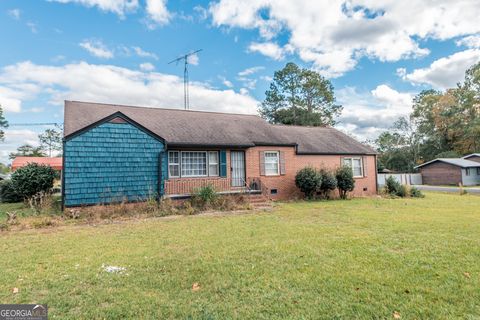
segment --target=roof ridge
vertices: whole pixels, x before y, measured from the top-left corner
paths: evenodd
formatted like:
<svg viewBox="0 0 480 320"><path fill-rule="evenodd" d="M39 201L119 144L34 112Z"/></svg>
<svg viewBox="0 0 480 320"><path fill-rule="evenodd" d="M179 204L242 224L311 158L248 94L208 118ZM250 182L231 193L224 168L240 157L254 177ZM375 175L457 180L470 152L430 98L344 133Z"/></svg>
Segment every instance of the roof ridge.
<svg viewBox="0 0 480 320"><path fill-rule="evenodd" d="M175 111L182 112L205 113L212 114L237 115L242 116L251 116L260 118L260 116L256 114L252 114L232 113L215 111L193 110L186 110L175 108L151 107L153 106L136 106L120 104L105 103L97 102L92 102L73 100L65 100L65 102L69 102L85 104L89 104L102 105L122 107L148 109L161 110Z"/></svg>
<svg viewBox="0 0 480 320"><path fill-rule="evenodd" d="M333 127L328 125L316 126L307 126L299 125L281 124L274 124L270 123L270 125L274 126L283 127L290 127L307 128L313 128L311 129L317 128L321 128L334 129Z"/></svg>

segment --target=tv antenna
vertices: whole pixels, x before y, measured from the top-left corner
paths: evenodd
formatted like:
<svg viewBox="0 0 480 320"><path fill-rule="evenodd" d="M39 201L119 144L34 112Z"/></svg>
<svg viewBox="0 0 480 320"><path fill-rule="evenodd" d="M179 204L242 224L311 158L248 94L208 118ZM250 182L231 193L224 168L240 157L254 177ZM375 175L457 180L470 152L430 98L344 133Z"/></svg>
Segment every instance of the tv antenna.
<svg viewBox="0 0 480 320"><path fill-rule="evenodd" d="M183 60L184 64L184 106L185 110L189 110L189 88L188 67L188 58L191 56L195 55L199 52L203 50L201 49L185 54L169 62L168 64L171 64L175 62L177 64Z"/></svg>

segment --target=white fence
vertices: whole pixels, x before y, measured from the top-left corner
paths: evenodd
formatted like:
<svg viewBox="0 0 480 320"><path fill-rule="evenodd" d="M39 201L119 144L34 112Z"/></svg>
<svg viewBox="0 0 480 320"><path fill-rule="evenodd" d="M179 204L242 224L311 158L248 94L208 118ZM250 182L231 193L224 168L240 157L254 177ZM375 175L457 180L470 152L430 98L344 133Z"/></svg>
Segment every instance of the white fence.
<svg viewBox="0 0 480 320"><path fill-rule="evenodd" d="M385 182L387 178L391 176L395 179L402 184L407 185L421 185L422 183L422 177L420 173L412 174L405 173L397 174L381 174L379 173L377 177L377 183L380 187L381 186L385 185Z"/></svg>

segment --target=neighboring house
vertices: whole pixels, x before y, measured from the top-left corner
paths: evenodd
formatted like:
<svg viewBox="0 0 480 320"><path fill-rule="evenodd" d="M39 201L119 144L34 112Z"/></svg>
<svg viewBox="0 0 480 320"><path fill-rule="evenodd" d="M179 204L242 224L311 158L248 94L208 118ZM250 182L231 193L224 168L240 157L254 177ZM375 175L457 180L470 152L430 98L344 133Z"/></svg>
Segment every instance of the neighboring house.
<svg viewBox="0 0 480 320"><path fill-rule="evenodd" d="M351 166L356 180L355 197L376 194L376 151L333 128L325 127L306 127L271 125L256 115L248 115L125 106L81 102L65 101L64 140L64 168L63 199L65 207L123 201L135 201L158 196L175 198L189 195L199 187L211 184L221 193L258 190L272 199L288 199L300 195L295 185L295 176L298 170L306 166L322 167L334 169L343 164Z"/></svg>
<svg viewBox="0 0 480 320"><path fill-rule="evenodd" d="M425 163L416 167L420 170L421 175L422 173L423 184L430 185L456 185L461 184L465 186L476 185L480 184L480 163L462 158L438 158Z"/></svg>
<svg viewBox="0 0 480 320"><path fill-rule="evenodd" d="M19 168L27 165L31 163L36 163L40 165L47 165L51 167L55 170L59 172L60 176L63 168L62 157L34 157L22 156L18 156L13 160L11 168L12 168L12 172L13 172Z"/></svg>
<svg viewBox="0 0 480 320"><path fill-rule="evenodd" d="M474 154L470 154L463 157L462 159L470 160L471 161L480 162L480 153L472 153Z"/></svg>

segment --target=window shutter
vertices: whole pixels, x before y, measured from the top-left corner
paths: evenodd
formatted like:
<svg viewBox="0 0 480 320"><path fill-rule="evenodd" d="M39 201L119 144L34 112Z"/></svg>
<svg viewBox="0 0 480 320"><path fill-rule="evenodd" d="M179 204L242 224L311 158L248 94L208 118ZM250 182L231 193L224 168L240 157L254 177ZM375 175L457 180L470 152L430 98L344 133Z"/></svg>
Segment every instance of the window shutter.
<svg viewBox="0 0 480 320"><path fill-rule="evenodd" d="M169 167L170 169L169 162L169 153L167 152L164 153L165 154L164 158L165 160L166 166L163 167L166 167L165 175L165 179L169 180ZM164 170L163 169L162 166L160 164L160 170ZM163 156L163 152L162 154ZM161 172L163 171L159 171Z"/></svg>
<svg viewBox="0 0 480 320"><path fill-rule="evenodd" d="M280 151L279 153L280 157L279 159L280 165L280 173L281 175L285 175L286 174L285 159L285 153L284 151Z"/></svg>
<svg viewBox="0 0 480 320"><path fill-rule="evenodd" d="M260 175L264 176L265 174L265 153L264 151L260 151L259 153L260 159L259 164L260 162Z"/></svg>
<svg viewBox="0 0 480 320"><path fill-rule="evenodd" d="M363 172L363 176L366 177L367 177L367 158L369 157L365 156L363 158L362 156Z"/></svg>
<svg viewBox="0 0 480 320"><path fill-rule="evenodd" d="M220 150L220 177L226 177L227 175L227 167L226 154L226 150Z"/></svg>

